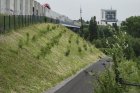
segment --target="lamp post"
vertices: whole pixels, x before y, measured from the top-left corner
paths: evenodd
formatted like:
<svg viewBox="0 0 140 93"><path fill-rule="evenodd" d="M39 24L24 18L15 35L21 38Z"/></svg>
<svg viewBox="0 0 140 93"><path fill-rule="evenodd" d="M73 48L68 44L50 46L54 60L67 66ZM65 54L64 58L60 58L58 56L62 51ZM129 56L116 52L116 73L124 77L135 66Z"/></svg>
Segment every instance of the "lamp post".
<svg viewBox="0 0 140 93"><path fill-rule="evenodd" d="M83 35L83 25L82 12L82 8L80 6L80 15L81 27L81 35Z"/></svg>

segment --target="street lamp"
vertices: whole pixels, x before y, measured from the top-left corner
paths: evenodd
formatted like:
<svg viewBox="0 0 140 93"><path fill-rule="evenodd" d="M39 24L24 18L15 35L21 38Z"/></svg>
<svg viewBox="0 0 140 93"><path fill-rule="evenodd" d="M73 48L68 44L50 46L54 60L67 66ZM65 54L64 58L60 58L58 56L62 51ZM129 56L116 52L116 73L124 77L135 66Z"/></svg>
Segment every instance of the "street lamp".
<svg viewBox="0 0 140 93"><path fill-rule="evenodd" d="M82 13L82 8L80 6L80 14L81 26L81 34L83 34L83 26Z"/></svg>

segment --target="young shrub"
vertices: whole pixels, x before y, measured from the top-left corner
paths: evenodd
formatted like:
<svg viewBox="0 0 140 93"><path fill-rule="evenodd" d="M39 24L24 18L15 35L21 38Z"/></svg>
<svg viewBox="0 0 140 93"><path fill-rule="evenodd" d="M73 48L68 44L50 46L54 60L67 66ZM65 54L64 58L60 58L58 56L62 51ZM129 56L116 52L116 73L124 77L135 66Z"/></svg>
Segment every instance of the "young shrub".
<svg viewBox="0 0 140 93"><path fill-rule="evenodd" d="M65 53L65 56L69 56L70 54L70 47L68 45L67 50Z"/></svg>
<svg viewBox="0 0 140 93"><path fill-rule="evenodd" d="M76 40L76 44L79 45L79 37L77 36Z"/></svg>
<svg viewBox="0 0 140 93"><path fill-rule="evenodd" d="M32 38L33 43L34 42L37 41L37 36L35 34Z"/></svg>
<svg viewBox="0 0 140 93"><path fill-rule="evenodd" d="M47 31L50 31L50 25L47 26Z"/></svg>
<svg viewBox="0 0 140 93"><path fill-rule="evenodd" d="M39 59L40 59L40 55L37 55L36 58Z"/></svg>
<svg viewBox="0 0 140 93"><path fill-rule="evenodd" d="M56 26L52 26L52 30L55 30L56 28Z"/></svg>
<svg viewBox="0 0 140 93"><path fill-rule="evenodd" d="M63 33L66 33L66 29L64 29Z"/></svg>
<svg viewBox="0 0 140 93"><path fill-rule="evenodd" d="M40 36L42 36L48 32L47 30L43 29L44 30L40 30Z"/></svg>
<svg viewBox="0 0 140 93"><path fill-rule="evenodd" d="M68 42L71 44L73 35L72 33L69 38Z"/></svg>
<svg viewBox="0 0 140 93"><path fill-rule="evenodd" d="M18 43L18 48L22 49L24 44L23 40L21 38Z"/></svg>
<svg viewBox="0 0 140 93"><path fill-rule="evenodd" d="M62 33L59 33L59 34L51 39L51 44L52 46L57 45L59 44L59 40L62 36Z"/></svg>
<svg viewBox="0 0 140 93"><path fill-rule="evenodd" d="M73 35L72 33L69 38L72 39Z"/></svg>
<svg viewBox="0 0 140 93"><path fill-rule="evenodd" d="M55 38L53 38L51 44L53 46L60 44L59 43L59 39Z"/></svg>
<svg viewBox="0 0 140 93"><path fill-rule="evenodd" d="M29 39L30 37L29 33L26 33L26 45L30 44L29 43Z"/></svg>
<svg viewBox="0 0 140 93"><path fill-rule="evenodd" d="M60 32L58 36L58 38L61 38L62 37L62 33Z"/></svg>
<svg viewBox="0 0 140 93"><path fill-rule="evenodd" d="M70 38L68 42L71 44L71 41Z"/></svg>
<svg viewBox="0 0 140 93"><path fill-rule="evenodd" d="M78 47L78 52L81 53L82 52L82 48L80 47Z"/></svg>
<svg viewBox="0 0 140 93"><path fill-rule="evenodd" d="M40 49L40 55L41 57L45 57L46 55L51 53L51 49L52 47L51 43L47 43L49 44L45 44L47 45L43 47Z"/></svg>
<svg viewBox="0 0 140 93"><path fill-rule="evenodd" d="M70 49L69 49L65 52L65 56L69 56L70 54Z"/></svg>
<svg viewBox="0 0 140 93"><path fill-rule="evenodd" d="M45 57L46 53L45 48L43 47L41 47L40 52L40 56Z"/></svg>
<svg viewBox="0 0 140 93"><path fill-rule="evenodd" d="M9 51L15 54L18 54L18 50L10 49L9 50Z"/></svg>
<svg viewBox="0 0 140 93"><path fill-rule="evenodd" d="M87 45L85 44L84 43L83 47L85 50L86 52L87 50Z"/></svg>
<svg viewBox="0 0 140 93"><path fill-rule="evenodd" d="M90 47L90 52L93 53L93 49L91 48Z"/></svg>
<svg viewBox="0 0 140 93"><path fill-rule="evenodd" d="M61 26L58 24L57 27L58 28Z"/></svg>

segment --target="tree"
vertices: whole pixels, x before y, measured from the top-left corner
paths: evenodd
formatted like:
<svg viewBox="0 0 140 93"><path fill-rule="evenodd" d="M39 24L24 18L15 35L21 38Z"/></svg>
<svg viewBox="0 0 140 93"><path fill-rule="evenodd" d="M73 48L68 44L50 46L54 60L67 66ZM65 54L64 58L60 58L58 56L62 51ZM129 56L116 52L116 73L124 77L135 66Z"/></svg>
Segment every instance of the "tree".
<svg viewBox="0 0 140 93"><path fill-rule="evenodd" d="M127 17L126 21L123 21L121 25L122 27L120 28L126 31L131 35L134 37L138 37L139 39L140 35L140 16L133 16L128 18Z"/></svg>
<svg viewBox="0 0 140 93"><path fill-rule="evenodd" d="M96 17L95 16L91 18L89 26L89 40L92 41L94 41L92 40L97 38L97 27L98 29L97 24Z"/></svg>
<svg viewBox="0 0 140 93"><path fill-rule="evenodd" d="M119 31L119 29L117 25L117 23L113 23L112 25L116 31Z"/></svg>

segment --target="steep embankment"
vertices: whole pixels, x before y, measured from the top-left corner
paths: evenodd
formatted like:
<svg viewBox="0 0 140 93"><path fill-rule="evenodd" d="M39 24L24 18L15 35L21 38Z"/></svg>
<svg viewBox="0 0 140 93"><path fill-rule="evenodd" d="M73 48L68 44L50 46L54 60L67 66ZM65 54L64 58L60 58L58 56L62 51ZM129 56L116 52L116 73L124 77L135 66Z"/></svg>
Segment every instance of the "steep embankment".
<svg viewBox="0 0 140 93"><path fill-rule="evenodd" d="M48 24L38 24L26 28L20 29L17 31L13 31L9 33L2 35L0 35L0 93L40 93L51 87L55 85L59 82L65 79L75 73L79 70L97 59L99 55L103 54L92 45L84 40L76 34L62 26L58 25Z"/></svg>

